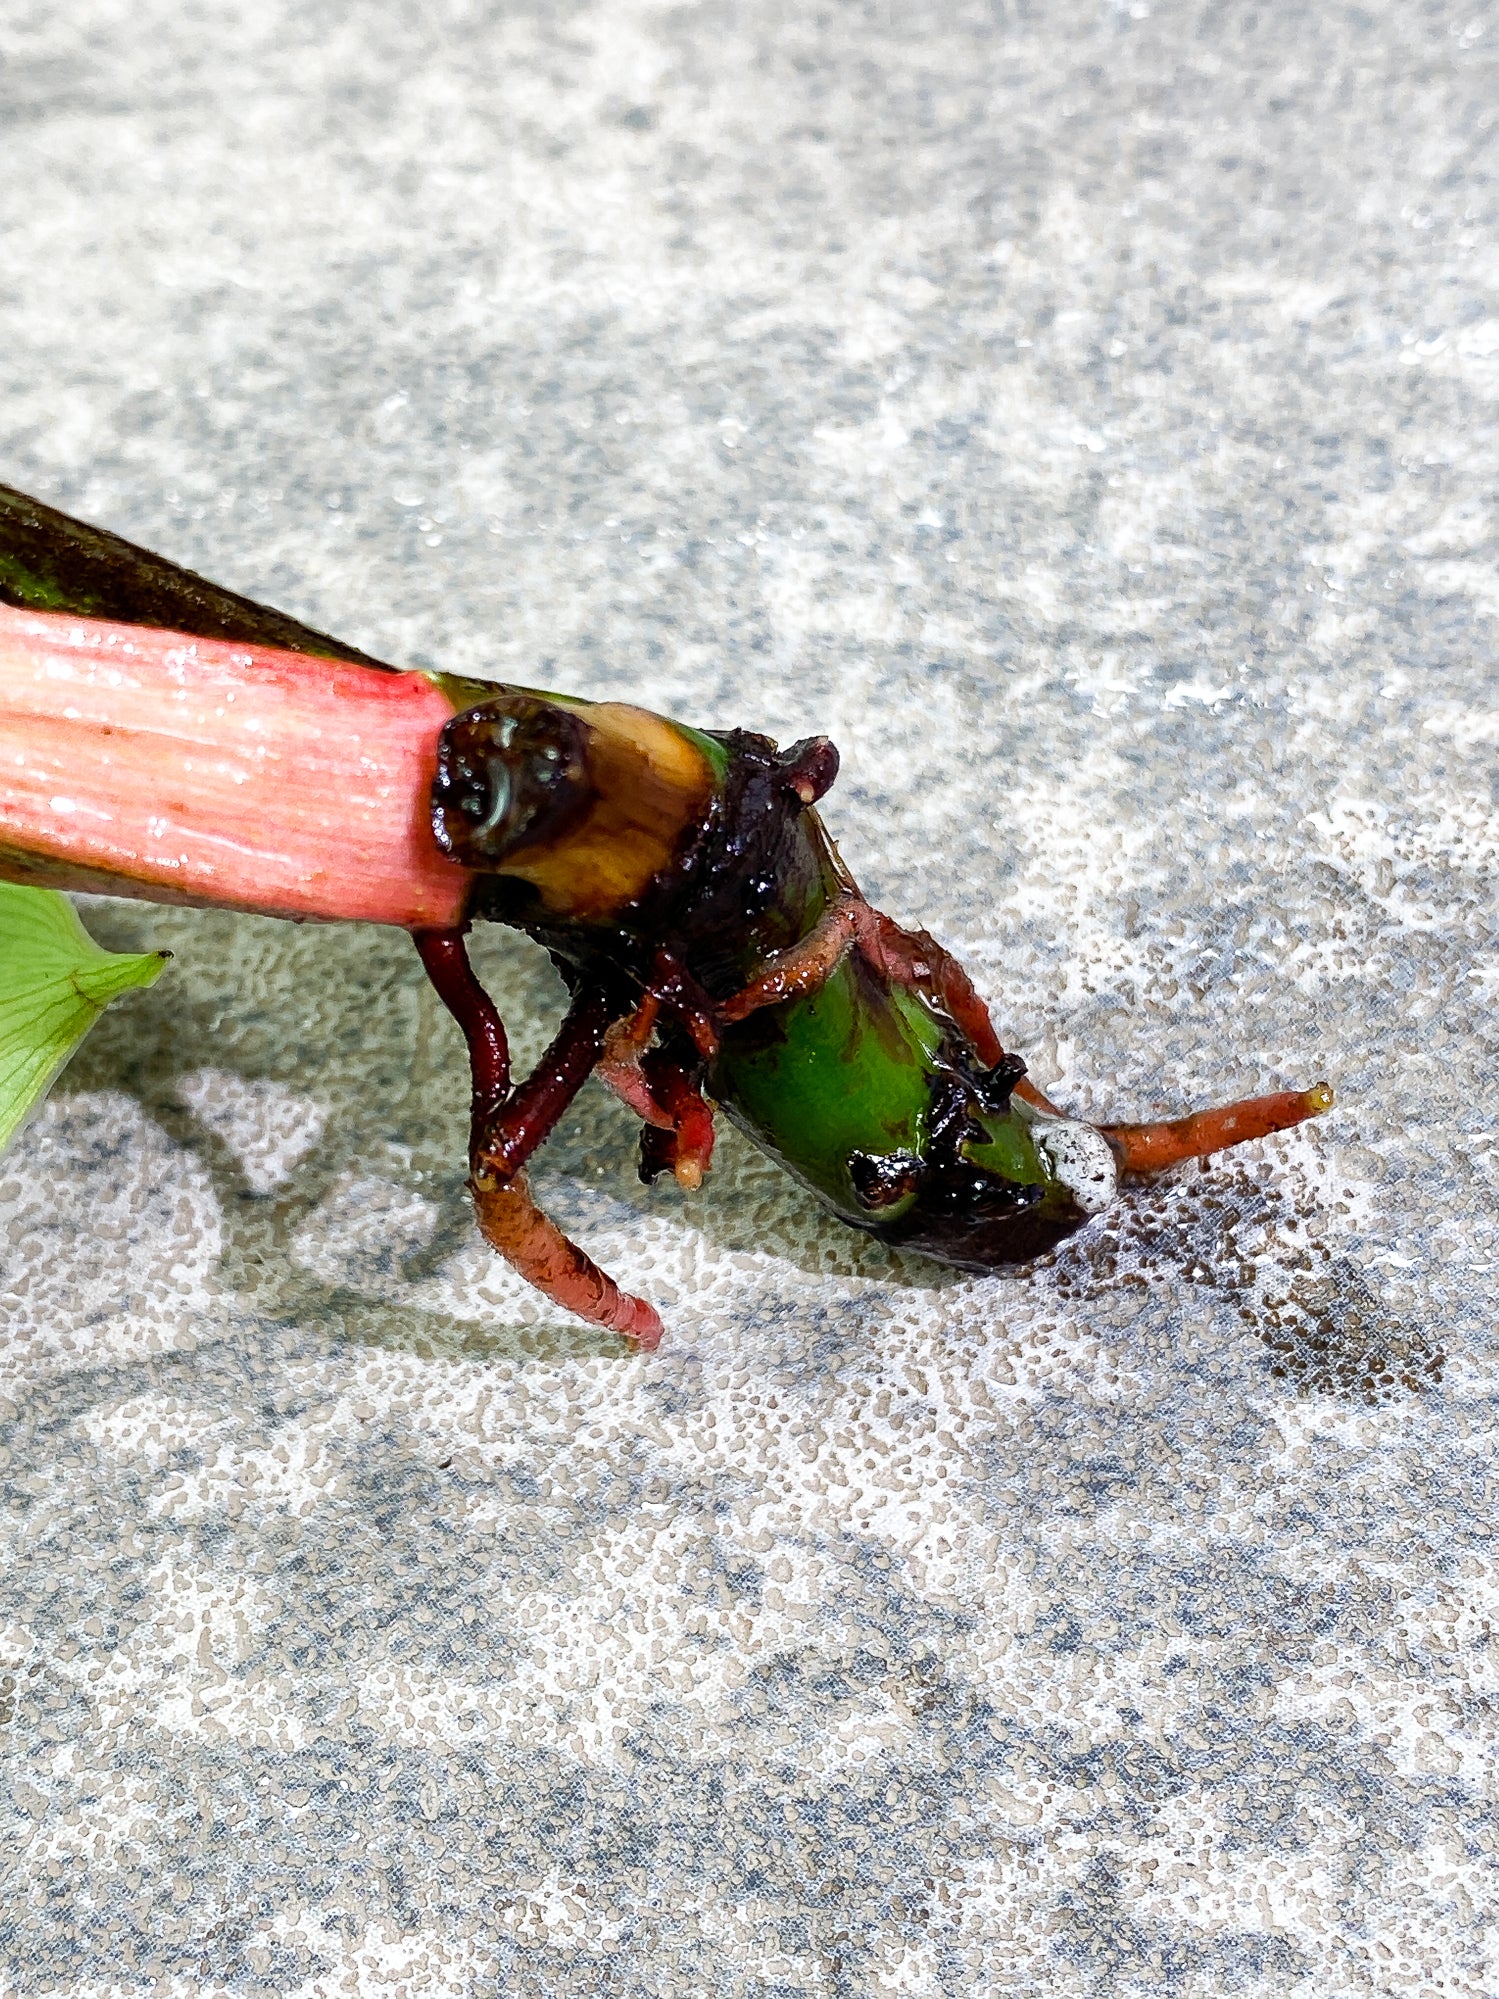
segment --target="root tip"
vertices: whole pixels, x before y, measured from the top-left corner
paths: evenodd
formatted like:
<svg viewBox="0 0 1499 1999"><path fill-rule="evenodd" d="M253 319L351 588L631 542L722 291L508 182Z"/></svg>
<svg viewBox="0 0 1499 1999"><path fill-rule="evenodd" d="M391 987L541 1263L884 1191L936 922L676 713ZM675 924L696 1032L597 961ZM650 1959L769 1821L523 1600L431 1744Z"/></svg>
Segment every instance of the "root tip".
<svg viewBox="0 0 1499 1999"><path fill-rule="evenodd" d="M645 1300L626 1296L624 1301L630 1309L629 1323L618 1328L641 1353L653 1353L658 1349L664 1334L664 1325L654 1308Z"/></svg>
<svg viewBox="0 0 1499 1999"><path fill-rule="evenodd" d="M1305 1092L1305 1102L1307 1114L1311 1116L1319 1115L1331 1109L1335 1102L1335 1093L1331 1084L1325 1081L1320 1081Z"/></svg>

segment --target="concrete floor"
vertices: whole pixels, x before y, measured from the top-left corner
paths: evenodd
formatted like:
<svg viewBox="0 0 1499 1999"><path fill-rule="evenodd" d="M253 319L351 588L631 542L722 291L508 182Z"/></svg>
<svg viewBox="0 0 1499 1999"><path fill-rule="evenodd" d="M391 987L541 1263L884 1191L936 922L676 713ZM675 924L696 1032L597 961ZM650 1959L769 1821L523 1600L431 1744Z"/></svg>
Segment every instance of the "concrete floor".
<svg viewBox="0 0 1499 1999"><path fill-rule="evenodd" d="M1496 1908L1495 1057L1499 554L1498 14L1486 6L868 4L331 5L22 0L0 18L0 475L395 660L636 699L700 724L834 734L845 760L827 815L872 896L959 950L1038 1077L1087 1114L1142 1115L1329 1075L1341 1106L1313 1128L1173 1177L1017 1280L964 1278L858 1239L731 1135L701 1196L640 1188L624 1111L589 1092L538 1180L553 1210L669 1319L661 1354L638 1361L525 1292L472 1239L463 1201L464 1065L401 936L92 903L102 941L172 945L170 975L105 1020L0 1176L0 1989L5 1999L442 1994L1484 1999L1499 1990ZM501 934L482 953L523 1055L545 1042L559 991L540 954Z"/></svg>

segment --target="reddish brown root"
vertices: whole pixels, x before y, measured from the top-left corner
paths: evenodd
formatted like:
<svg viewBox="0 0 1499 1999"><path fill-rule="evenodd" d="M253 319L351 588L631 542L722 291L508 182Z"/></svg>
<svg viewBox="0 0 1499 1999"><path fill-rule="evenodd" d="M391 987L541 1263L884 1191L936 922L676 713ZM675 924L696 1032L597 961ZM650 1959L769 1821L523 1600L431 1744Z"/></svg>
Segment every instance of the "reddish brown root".
<svg viewBox="0 0 1499 1999"><path fill-rule="evenodd" d="M652 1166L670 1170L682 1188L693 1192L700 1186L711 1166L716 1136L712 1109L684 1068L668 1056L658 1054L647 1058L646 1072L654 1103L664 1115L671 1136L662 1144L644 1146L644 1155Z"/></svg>
<svg viewBox="0 0 1499 1999"><path fill-rule="evenodd" d="M679 961L663 948L655 954L647 996L668 1009L693 1042L704 1061L711 1061L718 1051L717 1009L706 991Z"/></svg>
<svg viewBox="0 0 1499 1999"><path fill-rule="evenodd" d="M654 996L647 996L633 1013L612 1024L605 1037L603 1061L610 1062L638 1061L650 1043L660 1011L660 1003Z"/></svg>
<svg viewBox="0 0 1499 1999"><path fill-rule="evenodd" d="M757 1009L816 991L832 976L850 949L856 947L878 975L927 997L955 1024L984 1069L994 1069L1005 1057L985 1004L961 964L926 931L909 932L869 905L855 889L849 889L830 905L816 926L797 944L770 957L754 980L719 1008L720 1017L727 1025L743 1020Z"/></svg>
<svg viewBox="0 0 1499 1999"><path fill-rule="evenodd" d="M475 1116L471 1132L470 1165L476 1183L504 1182L514 1177L553 1130L594 1069L604 1046L609 1024L609 1005L603 993L582 987L574 997L560 1029L529 1078L514 1088L504 1102Z"/></svg>
<svg viewBox="0 0 1499 1999"><path fill-rule="evenodd" d="M480 1230L487 1242L539 1291L584 1319L625 1335L643 1350L655 1350L663 1334L662 1322L650 1304L623 1292L534 1204L522 1166L554 1127L607 1047L611 1032L608 1003L601 992L582 990L575 996L557 1035L530 1078L511 1090L506 1038L499 1014L469 966L462 929L417 932L413 939L436 989L462 1028L469 1050L473 1090L469 1185ZM640 1077L639 1056L655 1022L642 1007L615 1044ZM638 1039L631 1055L630 1029Z"/></svg>
<svg viewBox="0 0 1499 1999"><path fill-rule="evenodd" d="M502 1103L511 1086L508 1044L503 1022L491 998L475 976L467 956L464 927L445 930L427 929L410 933L432 985L461 1028L469 1051L476 1119Z"/></svg>
<svg viewBox="0 0 1499 1999"><path fill-rule="evenodd" d="M1004 1058L1004 1051L990 1019L988 1009L960 963L926 931L907 931L883 914L864 905L859 927L859 947L872 966L890 979L931 998L959 1029L984 1069L994 1069Z"/></svg>
<svg viewBox="0 0 1499 1999"><path fill-rule="evenodd" d="M753 980L719 1007L719 1017L726 1025L740 1022L759 1009L814 992L826 983L855 944L867 906L857 897L845 896L831 904L814 928L796 944L769 957Z"/></svg>
<svg viewBox="0 0 1499 1999"><path fill-rule="evenodd" d="M1070 1115L1058 1107L1036 1086L1027 1078L1020 1078L1013 1084L1013 1093L1050 1115L1065 1118Z"/></svg>
<svg viewBox="0 0 1499 1999"><path fill-rule="evenodd" d="M1289 1129L1331 1108L1334 1098L1330 1085L1321 1082L1309 1090L1277 1092L1159 1123L1110 1125L1099 1128L1118 1155L1122 1169L1129 1174L1152 1174L1188 1159L1204 1157L1235 1145Z"/></svg>
<svg viewBox="0 0 1499 1999"><path fill-rule="evenodd" d="M672 1168L675 1179L684 1190L694 1191L701 1186L711 1166L716 1136L712 1110L701 1096L694 1093L691 1105L682 1112L676 1128L676 1150Z"/></svg>
<svg viewBox="0 0 1499 1999"><path fill-rule="evenodd" d="M645 1124L664 1130L671 1130L671 1118L658 1105L641 1065L641 1060L653 1034L660 1008L658 999L648 996L635 1013L611 1027L605 1038L604 1049L594 1074Z"/></svg>
<svg viewBox="0 0 1499 1999"><path fill-rule="evenodd" d="M523 1173L503 1187L471 1187L479 1227L487 1242L539 1291L583 1319L624 1335L644 1351L655 1351L663 1335L663 1324L651 1304L624 1292L536 1206Z"/></svg>
<svg viewBox="0 0 1499 1999"><path fill-rule="evenodd" d="M649 995L633 1015L613 1026L605 1037L604 1052L595 1073L649 1127L651 1138L642 1135L643 1176L650 1178L669 1169L683 1188L694 1192L710 1169L715 1141L714 1115L687 1066L666 1050L647 1051L661 1008L657 998Z"/></svg>

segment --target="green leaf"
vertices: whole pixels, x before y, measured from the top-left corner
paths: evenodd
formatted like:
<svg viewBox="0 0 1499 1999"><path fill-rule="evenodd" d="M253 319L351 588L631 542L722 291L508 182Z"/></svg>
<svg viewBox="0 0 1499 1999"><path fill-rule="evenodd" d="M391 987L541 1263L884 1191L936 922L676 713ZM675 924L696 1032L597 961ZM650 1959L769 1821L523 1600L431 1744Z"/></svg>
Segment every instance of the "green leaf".
<svg viewBox="0 0 1499 1999"><path fill-rule="evenodd" d="M90 939L71 903L62 894L0 882L0 1151L9 1144L108 1003L130 989L150 985L158 976L170 953L112 954Z"/></svg>

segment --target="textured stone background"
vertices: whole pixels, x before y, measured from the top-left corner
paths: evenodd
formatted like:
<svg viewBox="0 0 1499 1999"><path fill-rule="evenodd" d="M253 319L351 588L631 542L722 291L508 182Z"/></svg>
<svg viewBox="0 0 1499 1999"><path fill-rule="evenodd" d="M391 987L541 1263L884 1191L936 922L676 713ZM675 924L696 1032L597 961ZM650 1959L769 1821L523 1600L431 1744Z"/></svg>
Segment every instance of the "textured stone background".
<svg viewBox="0 0 1499 1999"><path fill-rule="evenodd" d="M1496 11L1485 3L745 4L16 0L0 16L0 474L396 658L640 698L698 722L834 732L847 759L830 815L869 890L961 949L1038 1074L1080 1109L1134 1115L1329 1074L1342 1105L1313 1130L1177 1176L1019 1281L979 1281L891 1257L831 1223L733 1137L701 1198L639 1188L626 1115L591 1092L546 1158L548 1200L671 1324L652 1361L560 1319L474 1246L461 1199L463 1065L402 937L92 904L101 939L172 945L171 975L104 1023L0 1177L0 1708L4 1999L466 1994L1166 1995L1431 1999L1496 1993L1495 1189L1499 316ZM484 952L524 1051L541 1046L558 994L538 955L501 935Z"/></svg>

